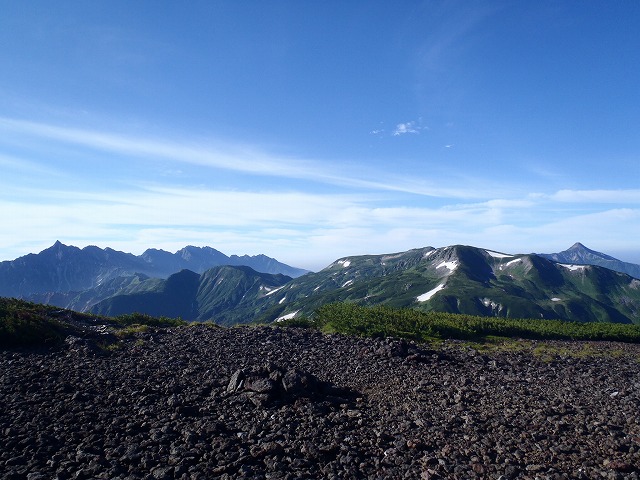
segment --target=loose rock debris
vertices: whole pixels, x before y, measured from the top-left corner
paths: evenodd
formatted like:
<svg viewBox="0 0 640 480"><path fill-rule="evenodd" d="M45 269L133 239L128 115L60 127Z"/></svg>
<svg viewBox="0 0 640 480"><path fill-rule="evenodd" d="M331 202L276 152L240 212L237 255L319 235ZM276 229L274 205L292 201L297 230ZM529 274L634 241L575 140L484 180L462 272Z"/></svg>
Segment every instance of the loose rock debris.
<svg viewBox="0 0 640 480"><path fill-rule="evenodd" d="M143 331L121 341L118 348L106 350L89 339L69 339L63 347L46 351L0 351L0 479L197 479L220 478L284 479L310 478L449 479L487 478L500 479L640 479L640 345L596 344L593 355L538 357L527 351L484 354L452 341L435 350L400 340L377 340L322 334L313 330L263 327L221 328L196 326ZM623 354L606 355L614 347Z"/></svg>

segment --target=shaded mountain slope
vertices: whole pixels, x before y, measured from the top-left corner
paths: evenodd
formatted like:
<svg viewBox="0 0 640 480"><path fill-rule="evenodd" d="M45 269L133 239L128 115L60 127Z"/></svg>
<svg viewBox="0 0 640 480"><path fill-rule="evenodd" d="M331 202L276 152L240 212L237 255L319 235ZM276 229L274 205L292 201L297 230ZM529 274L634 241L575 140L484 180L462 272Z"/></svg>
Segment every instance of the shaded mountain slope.
<svg viewBox="0 0 640 480"><path fill-rule="evenodd" d="M153 289L161 279L152 279L146 275L138 273L133 275L113 278L105 281L99 285L90 289L79 291L51 292L32 294L25 297L28 301L47 304L82 312L88 311L92 306L102 300L118 294L127 294L142 287L139 286L144 282L144 288Z"/></svg>
<svg viewBox="0 0 640 480"><path fill-rule="evenodd" d="M93 313L112 316L136 312L157 316L179 317L185 320L214 320L220 324L247 323L263 311L270 293L290 281L291 277L279 274L259 273L248 267L238 266L219 266L200 274L185 269L165 280L150 279L141 283L124 294L119 294L101 301L90 309Z"/></svg>

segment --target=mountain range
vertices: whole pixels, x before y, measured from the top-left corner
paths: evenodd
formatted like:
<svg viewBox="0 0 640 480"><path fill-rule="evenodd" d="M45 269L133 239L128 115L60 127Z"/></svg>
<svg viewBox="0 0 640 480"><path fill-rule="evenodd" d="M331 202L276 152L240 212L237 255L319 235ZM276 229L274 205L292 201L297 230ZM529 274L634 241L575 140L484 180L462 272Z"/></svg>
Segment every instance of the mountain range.
<svg viewBox="0 0 640 480"><path fill-rule="evenodd" d="M114 293L121 289L151 277L156 278L165 278L186 268L199 274L215 266L225 265L248 266L259 272L288 275L294 277L306 274L306 270L289 266L265 255L249 256L226 255L210 247L200 247L188 246L174 253L153 249L149 249L139 256L114 250L110 248L102 249L93 245L83 248L65 245L58 241L54 245L37 254L30 254L11 261L0 262L0 296L21 298L36 300L49 297L53 299L58 297L73 298L87 290L96 288Z"/></svg>
<svg viewBox="0 0 640 480"><path fill-rule="evenodd" d="M125 294L105 299L91 309L95 313L114 315L136 311L157 315L155 307L144 308L151 289L157 296L157 303L170 303L170 299L189 298L197 300L176 315L189 320L213 319L220 324L246 323L252 321L270 322L312 315L319 306L330 302L346 301L366 305L385 305L429 311L440 311L473 315L631 323L640 323L640 280L599 266L558 263L535 254L511 255L468 246L457 245L441 248L428 247L387 255L367 255L341 258L321 271L292 279L258 277L252 270L233 267L217 268L198 277L193 276L188 292L174 290L173 285L184 287L172 277L160 284L143 283ZM227 308L209 309L207 304L223 305Z"/></svg>
<svg viewBox="0 0 640 480"><path fill-rule="evenodd" d="M624 267L625 263L577 244L558 254L509 254L468 246L457 245L439 248L427 247L387 255L365 255L341 258L320 271L294 276L279 272L259 272L250 266L218 265L207 269L207 259L232 259L211 248L186 247L175 254L150 249L139 257L108 249L67 247L57 242L53 247L35 255L0 264L0 288L7 283L5 269L9 263L15 283L26 290L30 279L36 278L38 290L25 297L31 300L99 314L110 315L138 312L198 321L211 320L226 325L258 321L270 322L312 315L319 306L330 302L347 301L365 305L385 305L429 311L440 311L473 315L632 323L640 323L640 280L627 274L587 262L607 261L609 266ZM26 264L25 258L33 262L37 259L41 267L19 277L19 260ZM188 261L193 269L182 269L162 278L158 273L180 268ZM88 257L95 259L79 265L71 259ZM131 268L130 264L147 266L147 270ZM81 280L91 286L80 290ZM270 258L269 265L284 265ZM304 271L285 266L297 274Z"/></svg>
<svg viewBox="0 0 640 480"><path fill-rule="evenodd" d="M309 274L292 281L272 296L272 302L285 307L278 311L276 320L310 314L321 304L337 301L348 301L366 305L384 304L395 307L407 307L425 311L438 311L486 316L500 316L516 318L553 318L578 321L640 322L640 280L602 267L556 263L535 254L512 255L466 246L458 245L436 249L429 247L388 255L348 257L338 260L322 271Z"/></svg>

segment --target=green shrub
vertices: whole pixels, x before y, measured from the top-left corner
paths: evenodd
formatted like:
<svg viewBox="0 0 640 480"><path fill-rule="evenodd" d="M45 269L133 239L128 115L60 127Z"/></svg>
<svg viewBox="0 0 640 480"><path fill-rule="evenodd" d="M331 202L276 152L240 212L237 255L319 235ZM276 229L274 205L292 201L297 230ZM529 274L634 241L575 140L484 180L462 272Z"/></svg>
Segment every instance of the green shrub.
<svg viewBox="0 0 640 480"><path fill-rule="evenodd" d="M40 345L53 345L62 341L66 335L64 325L55 318L55 314L59 309L51 306L41 305L10 298L0 298L0 346L7 348Z"/></svg>
<svg viewBox="0 0 640 480"><path fill-rule="evenodd" d="M612 323L584 323L555 320L519 319L474 316L435 312L424 312L408 309L396 309L384 306L365 307L350 303L335 303L319 307L312 321L322 331L374 337L402 337L423 341L448 338L470 340L476 340L488 337L503 337L546 340L556 339L573 340L602 340L640 343L640 326L636 325Z"/></svg>
<svg viewBox="0 0 640 480"><path fill-rule="evenodd" d="M38 304L12 298L0 298L0 348L13 348L33 346L51 346L61 343L67 335L81 336L85 334L75 323L67 320L79 321L96 318L90 315L62 309L54 306ZM185 325L187 323L181 320L162 317L158 318L138 313L131 314L107 319L125 328L121 330L120 336L124 336L153 327L164 327Z"/></svg>

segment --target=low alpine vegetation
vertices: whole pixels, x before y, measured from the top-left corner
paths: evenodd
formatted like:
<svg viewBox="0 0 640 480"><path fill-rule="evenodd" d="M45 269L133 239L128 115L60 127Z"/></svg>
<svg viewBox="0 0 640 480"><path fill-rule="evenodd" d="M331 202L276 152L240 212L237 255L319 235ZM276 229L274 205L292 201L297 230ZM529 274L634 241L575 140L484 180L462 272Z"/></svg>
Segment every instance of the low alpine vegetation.
<svg viewBox="0 0 640 480"><path fill-rule="evenodd" d="M82 337L91 331L91 327L101 323L112 327L117 337L122 338L139 331L143 331L151 327L168 327L186 325L185 321L163 317L158 318L143 314L136 313L114 317L98 317L94 315L81 313L52 306L33 303L13 298L6 298L0 297L0 348L11 348L35 346L52 346L60 343L69 335Z"/></svg>
<svg viewBox="0 0 640 480"><path fill-rule="evenodd" d="M410 309L396 309L384 306L365 307L350 303L335 303L320 307L312 319L305 322L323 331L371 337L400 337L423 341L446 339L481 340L490 337L504 337L543 340L592 340L640 343L640 325L592 322L586 323L552 320L496 318L434 312L422 312ZM296 320L298 325L306 320Z"/></svg>
<svg viewBox="0 0 640 480"><path fill-rule="evenodd" d="M65 329L63 325L56 317L59 309L55 307L27 302L11 298L0 298L0 347L26 346L57 343L63 339L65 334Z"/></svg>
<svg viewBox="0 0 640 480"><path fill-rule="evenodd" d="M136 313L120 315L112 318L113 321L123 326L142 325L149 327L172 327L185 325L188 324L184 320L165 317L153 317L153 316L136 312Z"/></svg>

